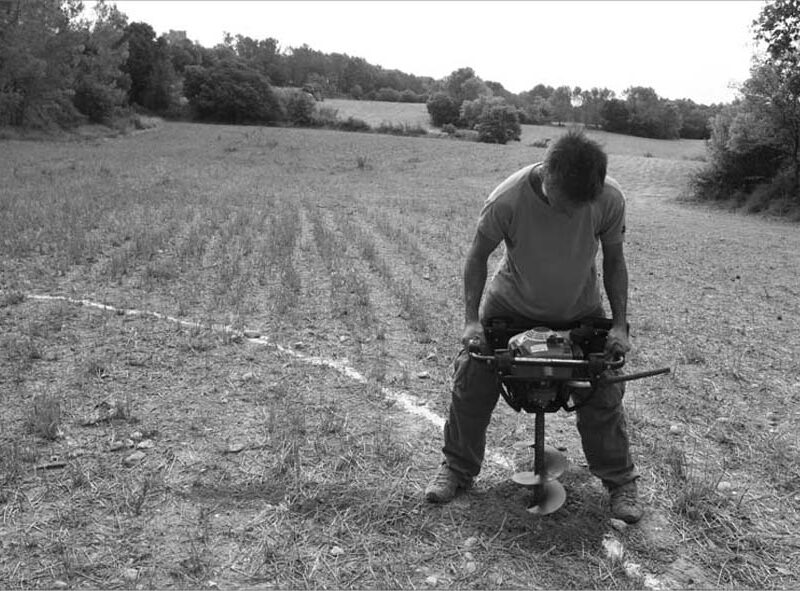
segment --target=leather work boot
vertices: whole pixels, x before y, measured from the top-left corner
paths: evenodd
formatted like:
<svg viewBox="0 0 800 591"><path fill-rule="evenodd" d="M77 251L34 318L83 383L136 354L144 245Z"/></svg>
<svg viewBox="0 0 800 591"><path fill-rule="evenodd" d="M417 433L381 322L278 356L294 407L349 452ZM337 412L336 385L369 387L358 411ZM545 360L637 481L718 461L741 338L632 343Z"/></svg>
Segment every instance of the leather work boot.
<svg viewBox="0 0 800 591"><path fill-rule="evenodd" d="M471 479L466 479L450 468L446 463L442 463L437 472L426 488L425 493L426 500L433 503L448 503L454 498L459 490L467 490L472 484Z"/></svg>
<svg viewBox="0 0 800 591"><path fill-rule="evenodd" d="M630 524L638 522L642 517L644 512L644 508L638 497L638 488L635 480L623 485L613 488L609 490L612 516Z"/></svg>

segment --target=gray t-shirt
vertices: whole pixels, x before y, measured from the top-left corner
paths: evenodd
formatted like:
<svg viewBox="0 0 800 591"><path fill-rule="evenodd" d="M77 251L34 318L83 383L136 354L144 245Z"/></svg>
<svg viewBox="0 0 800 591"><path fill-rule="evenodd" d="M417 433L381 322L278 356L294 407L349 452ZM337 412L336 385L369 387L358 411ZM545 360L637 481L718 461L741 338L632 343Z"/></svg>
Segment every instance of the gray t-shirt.
<svg viewBox="0 0 800 591"><path fill-rule="evenodd" d="M477 230L487 239L505 243L505 253L501 263L490 281L481 303L480 318L485 319L502 316L552 322L568 322L596 313L602 307L595 261L599 242L609 245L623 242L625 227L625 198L617 182L606 176L603 192L587 206L579 209L570 217L556 211L541 197L541 162L526 167L510 176L493 191L486 201L479 217Z"/></svg>

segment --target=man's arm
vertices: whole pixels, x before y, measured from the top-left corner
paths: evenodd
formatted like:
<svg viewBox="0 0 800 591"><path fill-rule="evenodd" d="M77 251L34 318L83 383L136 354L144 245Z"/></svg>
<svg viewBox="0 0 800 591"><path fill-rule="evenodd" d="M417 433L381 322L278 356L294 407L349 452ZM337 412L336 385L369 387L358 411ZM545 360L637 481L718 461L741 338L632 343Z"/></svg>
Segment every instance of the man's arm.
<svg viewBox="0 0 800 591"><path fill-rule="evenodd" d="M464 291L465 313L465 324L461 342L467 347L470 341L477 338L481 345L485 344L485 336L479 320L479 307L487 277L487 270L488 258L500 242L488 239L480 232L476 232L471 246L468 252L464 270Z"/></svg>
<svg viewBox="0 0 800 591"><path fill-rule="evenodd" d="M603 244L603 277L604 287L610 304L612 317L612 327L609 333L606 345L607 353L624 353L630 350L627 326L628 274L623 248L623 242L610 245Z"/></svg>

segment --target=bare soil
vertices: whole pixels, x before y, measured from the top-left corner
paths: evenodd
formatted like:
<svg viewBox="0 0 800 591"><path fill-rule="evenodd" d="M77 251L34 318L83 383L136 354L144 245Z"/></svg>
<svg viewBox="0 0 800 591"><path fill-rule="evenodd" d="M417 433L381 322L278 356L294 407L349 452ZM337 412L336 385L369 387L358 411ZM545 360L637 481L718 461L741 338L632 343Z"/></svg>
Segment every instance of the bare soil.
<svg viewBox="0 0 800 591"><path fill-rule="evenodd" d="M498 405L489 433L489 458L474 490L441 508L424 503L421 492L440 461L440 420L447 412L451 359L457 353L461 319L461 266L482 200L508 174L544 154L526 143L502 146L324 131L169 124L136 136L66 142L0 142L0 213L0 401L0 586L11 588L326 588L789 588L799 585L797 422L800 411L800 236L796 225L716 211L678 201L698 161L655 142L638 156L639 144L610 149L610 173L627 190L630 311L634 349L626 365L631 371L669 364L672 375L628 384L626 406L648 514L641 525L616 529L609 519L604 492L585 467L572 414L548 415L548 443L565 449L571 466L561 479L569 494L564 508L543 519L525 512L525 493L509 480L513 467L529 459L511 445L533 433L533 419ZM106 311L74 301L35 299L40 294L111 305Z"/></svg>

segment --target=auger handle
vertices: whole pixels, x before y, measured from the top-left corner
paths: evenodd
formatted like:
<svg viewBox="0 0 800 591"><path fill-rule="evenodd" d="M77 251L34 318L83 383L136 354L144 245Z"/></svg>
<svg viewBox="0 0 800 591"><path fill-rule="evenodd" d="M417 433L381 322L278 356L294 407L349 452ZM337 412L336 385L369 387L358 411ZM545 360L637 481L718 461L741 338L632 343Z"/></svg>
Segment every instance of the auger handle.
<svg viewBox="0 0 800 591"><path fill-rule="evenodd" d="M528 357L513 357L512 365L530 366L586 368L593 364L591 360L573 359L545 358ZM613 360L605 361L604 365L605 369L619 369L623 367L625 363L625 355L617 355ZM485 362L492 362L496 361L496 355L486 355L476 352L470 346L469 351L470 357L478 361Z"/></svg>
<svg viewBox="0 0 800 591"><path fill-rule="evenodd" d="M600 383L605 384L609 384L629 381L670 373L671 369L667 367L657 369L616 376L607 376L605 375L600 378Z"/></svg>

